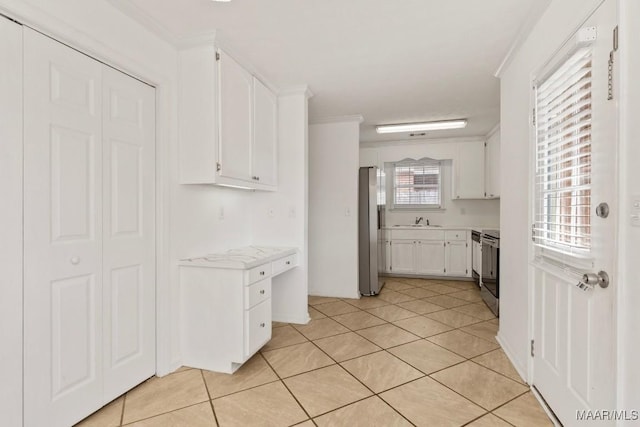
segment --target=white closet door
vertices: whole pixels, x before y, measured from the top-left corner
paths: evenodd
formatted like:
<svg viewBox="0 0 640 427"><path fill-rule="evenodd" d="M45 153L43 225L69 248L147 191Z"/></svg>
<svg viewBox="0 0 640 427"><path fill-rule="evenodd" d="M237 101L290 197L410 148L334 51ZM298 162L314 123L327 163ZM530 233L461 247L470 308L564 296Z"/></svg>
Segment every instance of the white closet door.
<svg viewBox="0 0 640 427"><path fill-rule="evenodd" d="M104 196L103 257L104 339L104 383L106 401L111 400L153 375L155 371L155 201L155 89L109 67L103 69L103 124Z"/></svg>
<svg viewBox="0 0 640 427"><path fill-rule="evenodd" d="M101 86L102 64L80 53L25 27L24 32L24 337L24 401L25 426L69 426L100 406L103 397L102 372L102 203L102 93Z"/></svg>
<svg viewBox="0 0 640 427"><path fill-rule="evenodd" d="M2 340L0 348L0 410L3 425L14 426L22 426L22 265L22 90L22 26L0 16L0 87L0 195L2 195L2 206L0 212L0 286L2 293L0 300L0 336Z"/></svg>

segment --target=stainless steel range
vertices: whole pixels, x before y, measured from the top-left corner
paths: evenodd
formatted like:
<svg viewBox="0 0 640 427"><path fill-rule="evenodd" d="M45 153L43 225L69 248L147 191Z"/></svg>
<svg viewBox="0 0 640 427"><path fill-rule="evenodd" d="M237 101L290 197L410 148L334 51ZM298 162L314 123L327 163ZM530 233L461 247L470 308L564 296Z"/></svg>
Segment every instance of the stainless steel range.
<svg viewBox="0 0 640 427"><path fill-rule="evenodd" d="M482 253L482 269L480 278L481 294L484 301L496 316L499 316L500 280L499 268L500 256L500 234L499 230L484 230L481 237Z"/></svg>

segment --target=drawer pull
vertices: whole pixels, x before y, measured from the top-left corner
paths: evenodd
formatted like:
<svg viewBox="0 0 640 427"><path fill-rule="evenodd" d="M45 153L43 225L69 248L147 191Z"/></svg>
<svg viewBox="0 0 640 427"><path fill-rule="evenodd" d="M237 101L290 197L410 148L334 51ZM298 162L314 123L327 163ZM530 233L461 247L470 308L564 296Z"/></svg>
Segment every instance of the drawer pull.
<svg viewBox="0 0 640 427"><path fill-rule="evenodd" d="M263 289L264 290L260 290L260 294L264 295L265 294L265 290Z"/></svg>
<svg viewBox="0 0 640 427"><path fill-rule="evenodd" d="M266 275L265 274L265 271L260 271L259 275L260 274L262 276Z"/></svg>
<svg viewBox="0 0 640 427"><path fill-rule="evenodd" d="M291 261L286 261L286 265L290 265L291 263Z"/></svg>
<svg viewBox="0 0 640 427"><path fill-rule="evenodd" d="M260 327L264 328L266 326L264 322L262 322L261 324L260 322Z"/></svg>

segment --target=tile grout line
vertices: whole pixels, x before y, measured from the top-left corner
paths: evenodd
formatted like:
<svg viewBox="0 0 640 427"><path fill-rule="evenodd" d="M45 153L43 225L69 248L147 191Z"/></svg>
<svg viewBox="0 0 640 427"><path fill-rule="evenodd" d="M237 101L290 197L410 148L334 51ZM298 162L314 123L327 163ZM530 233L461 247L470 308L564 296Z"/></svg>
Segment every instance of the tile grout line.
<svg viewBox="0 0 640 427"><path fill-rule="evenodd" d="M207 395L209 399L209 404L211 408L214 418L215 422L217 426L220 426L213 403L213 400L211 396L207 382L204 375L204 370L200 369L201 377L204 384Z"/></svg>
<svg viewBox="0 0 640 427"><path fill-rule="evenodd" d="M284 386L287 391L293 398L299 406L307 416L310 421L312 418L306 409L287 385L284 380L267 359L261 353L260 357L261 356L269 367L274 373L278 379L279 382ZM322 369L321 367L317 369ZM290 376L286 378L291 378ZM301 422L305 422L305 420Z"/></svg>

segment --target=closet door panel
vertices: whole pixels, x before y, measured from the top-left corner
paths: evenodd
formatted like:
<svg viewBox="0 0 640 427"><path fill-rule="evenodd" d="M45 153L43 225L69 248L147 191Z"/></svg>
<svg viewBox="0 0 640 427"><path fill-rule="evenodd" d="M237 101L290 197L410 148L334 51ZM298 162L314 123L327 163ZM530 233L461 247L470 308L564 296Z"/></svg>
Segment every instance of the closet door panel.
<svg viewBox="0 0 640 427"><path fill-rule="evenodd" d="M104 382L106 399L111 400L154 374L155 370L155 146L155 89L110 67L105 67L103 74L103 123L104 189L105 193L103 282L104 314Z"/></svg>
<svg viewBox="0 0 640 427"><path fill-rule="evenodd" d="M24 348L25 426L60 426L73 424L102 405L102 253L102 127L101 106L102 64L39 33L25 27L24 37Z"/></svg>
<svg viewBox="0 0 640 427"><path fill-rule="evenodd" d="M3 205L0 212L0 287L2 294L0 301L0 334L2 341L0 348L0 410L3 425L22 426L22 349L23 345L22 328L22 246L23 242L22 223L22 166L23 162L22 153L22 26L0 16L0 86L0 190Z"/></svg>

